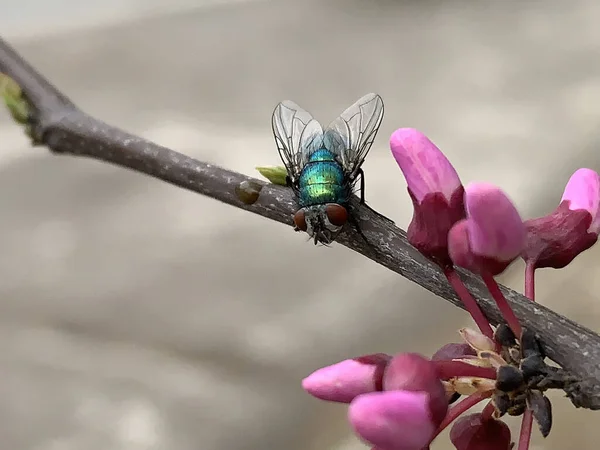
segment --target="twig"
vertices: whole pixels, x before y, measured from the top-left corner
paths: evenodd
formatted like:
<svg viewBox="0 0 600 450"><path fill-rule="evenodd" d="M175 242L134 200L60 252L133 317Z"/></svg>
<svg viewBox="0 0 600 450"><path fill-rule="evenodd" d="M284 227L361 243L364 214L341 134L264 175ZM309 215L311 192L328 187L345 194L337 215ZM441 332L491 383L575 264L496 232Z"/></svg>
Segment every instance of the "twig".
<svg viewBox="0 0 600 450"><path fill-rule="evenodd" d="M0 39L0 70L19 84L31 108L31 133L35 143L47 146L52 152L91 157L132 169L287 225L292 225L291 217L296 207L290 190L212 165L201 162L118 129L85 114L18 55L7 43ZM600 410L600 335L538 304L532 302L516 292L501 286L502 291L524 327L535 331L541 340L547 355L582 381L571 388L570 396L575 406ZM337 242L396 272L459 307L463 307L437 266L428 261L407 242L405 232L379 216L367 207L359 206L358 222L370 245L353 229L346 230L337 238ZM461 277L491 321L496 324L503 319L481 280L463 271ZM254 183L262 189L255 203L247 204L238 197L236 190L243 181Z"/></svg>

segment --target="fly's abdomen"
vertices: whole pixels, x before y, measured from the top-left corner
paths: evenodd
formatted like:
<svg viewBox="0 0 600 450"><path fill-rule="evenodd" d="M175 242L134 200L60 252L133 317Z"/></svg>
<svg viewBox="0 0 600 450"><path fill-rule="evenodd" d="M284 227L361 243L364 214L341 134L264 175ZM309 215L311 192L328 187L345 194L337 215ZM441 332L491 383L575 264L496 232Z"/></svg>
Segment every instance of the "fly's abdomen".
<svg viewBox="0 0 600 450"><path fill-rule="evenodd" d="M342 167L333 159L333 155L328 161L321 153L325 152L330 153L324 149L314 154L304 168L299 178L299 203L301 207L329 203L343 203L347 201L348 195Z"/></svg>

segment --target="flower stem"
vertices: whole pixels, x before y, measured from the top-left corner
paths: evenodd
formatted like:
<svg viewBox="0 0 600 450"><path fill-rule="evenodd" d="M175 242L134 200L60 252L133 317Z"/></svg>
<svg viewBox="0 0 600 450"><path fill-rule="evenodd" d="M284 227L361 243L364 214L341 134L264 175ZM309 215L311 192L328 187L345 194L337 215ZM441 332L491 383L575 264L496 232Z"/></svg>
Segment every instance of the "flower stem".
<svg viewBox="0 0 600 450"><path fill-rule="evenodd" d="M496 370L492 368L475 366L461 361L435 360L431 362L433 363L437 371L439 379L446 380L455 377L472 377L485 378L495 380L496 378Z"/></svg>
<svg viewBox="0 0 600 450"><path fill-rule="evenodd" d="M496 303L504 319L515 335L516 336L521 336L522 332L521 326L518 319L502 293L496 281L490 273L484 273L482 276L483 280Z"/></svg>
<svg viewBox="0 0 600 450"><path fill-rule="evenodd" d="M452 268L444 270L445 276L471 316L482 333L493 340L494 336L490 323L477 303L460 278L458 274L454 269Z"/></svg>
<svg viewBox="0 0 600 450"><path fill-rule="evenodd" d="M526 409L523 416L520 433L518 446L518 450L528 450L530 442L532 430L533 416L531 409Z"/></svg>
<svg viewBox="0 0 600 450"><path fill-rule="evenodd" d="M535 302L535 272L536 268L535 263L529 261L526 263L525 274L525 296L531 300Z"/></svg>
<svg viewBox="0 0 600 450"><path fill-rule="evenodd" d="M523 416L521 426L518 446L518 450L528 450L530 442L532 429L533 417L532 411L530 409L526 409ZM535 272L536 268L535 263L531 261L527 261L525 271L525 296L532 301L535 301Z"/></svg>
<svg viewBox="0 0 600 450"><path fill-rule="evenodd" d="M494 404L490 401L484 408L482 411L482 420L484 421L490 419L495 410Z"/></svg>
<svg viewBox="0 0 600 450"><path fill-rule="evenodd" d="M473 394L461 401L450 409L441 423L436 432L432 440L457 418L462 414L478 403L488 398L493 394L492 390L487 392Z"/></svg>

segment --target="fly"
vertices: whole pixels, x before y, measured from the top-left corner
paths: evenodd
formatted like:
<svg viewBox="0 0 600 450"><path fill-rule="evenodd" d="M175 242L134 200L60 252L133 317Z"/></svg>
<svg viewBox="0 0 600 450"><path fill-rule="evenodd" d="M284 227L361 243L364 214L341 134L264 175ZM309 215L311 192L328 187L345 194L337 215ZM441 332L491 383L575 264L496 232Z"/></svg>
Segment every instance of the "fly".
<svg viewBox="0 0 600 450"><path fill-rule="evenodd" d="M288 100L279 103L274 110L272 118L273 133L279 153L287 172L286 184L293 190L299 208L293 218L296 231L303 231L313 238L315 243L330 244L349 219L349 203L358 180L360 177L360 202L364 204L364 174L361 167L372 145L382 121L384 112L383 100L379 95L372 93L362 97L347 109L325 129L306 111L293 102Z"/></svg>

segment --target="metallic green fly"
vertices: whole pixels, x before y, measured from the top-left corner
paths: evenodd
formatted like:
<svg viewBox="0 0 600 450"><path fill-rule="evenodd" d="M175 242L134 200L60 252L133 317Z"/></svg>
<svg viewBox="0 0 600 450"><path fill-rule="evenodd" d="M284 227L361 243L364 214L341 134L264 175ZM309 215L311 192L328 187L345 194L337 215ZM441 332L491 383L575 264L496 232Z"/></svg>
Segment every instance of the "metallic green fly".
<svg viewBox="0 0 600 450"><path fill-rule="evenodd" d="M287 184L293 189L299 209L294 216L296 231L305 231L314 239L314 243L330 244L349 219L349 203L357 182L360 177L360 200L364 204L364 174L361 167L371 147L383 119L384 111L383 99L378 95L371 93L362 97L346 110L324 130L320 124L306 111L293 102L288 100L279 103L273 112L272 123L274 136L279 153L287 172Z"/></svg>

